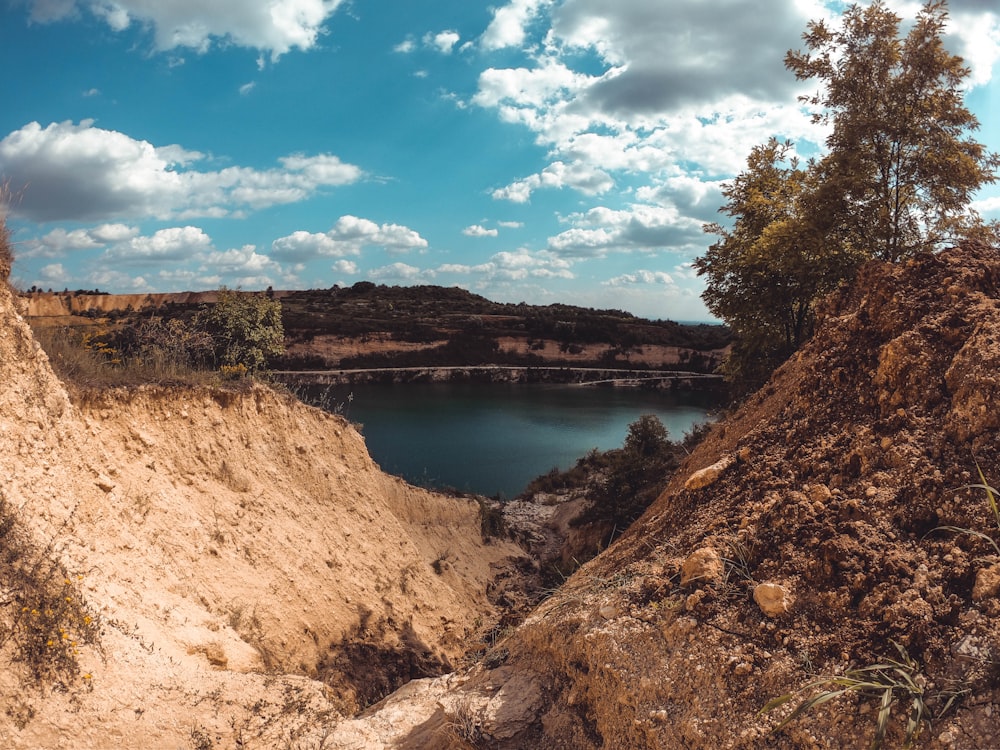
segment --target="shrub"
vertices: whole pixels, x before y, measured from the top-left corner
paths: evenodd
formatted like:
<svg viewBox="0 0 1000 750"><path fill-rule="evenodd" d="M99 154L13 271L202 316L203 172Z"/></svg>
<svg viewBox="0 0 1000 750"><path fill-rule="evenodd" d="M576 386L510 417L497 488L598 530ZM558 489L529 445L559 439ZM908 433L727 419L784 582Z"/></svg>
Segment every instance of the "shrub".
<svg viewBox="0 0 1000 750"><path fill-rule="evenodd" d="M217 365L233 367L241 365L251 374L264 369L269 358L281 355L284 351L284 336L280 302L261 295L232 291L224 288L219 291L218 302L200 311L196 319L198 326L212 336Z"/></svg>
<svg viewBox="0 0 1000 750"><path fill-rule="evenodd" d="M98 619L86 607L76 584L68 572L51 554L51 549L39 549L19 520L16 511L0 492L0 592L0 649L9 650L13 661L23 664L33 679L40 683L58 681L65 683L79 676L78 652L80 644L97 644L99 633Z"/></svg>

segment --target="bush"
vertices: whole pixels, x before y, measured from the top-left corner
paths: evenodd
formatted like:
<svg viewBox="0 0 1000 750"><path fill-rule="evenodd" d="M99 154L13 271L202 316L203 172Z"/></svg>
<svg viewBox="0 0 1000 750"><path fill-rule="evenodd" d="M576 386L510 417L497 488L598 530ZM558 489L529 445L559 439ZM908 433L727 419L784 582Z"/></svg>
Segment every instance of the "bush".
<svg viewBox="0 0 1000 750"><path fill-rule="evenodd" d="M655 415L645 415L629 426L623 449L607 452L608 466L603 479L596 483L590 494L588 507L573 521L574 525L584 525L590 523L605 523L620 531L632 523L656 498L666 485L670 474L679 464L679 453L684 449L669 440L667 429Z"/></svg>
<svg viewBox="0 0 1000 750"><path fill-rule="evenodd" d="M232 368L242 365L248 373L252 374L264 369L269 358L281 355L284 351L284 332L282 323L280 302L261 295L232 291L224 288L219 291L217 302L201 311L196 318L197 326L211 335L217 365Z"/></svg>
<svg viewBox="0 0 1000 750"><path fill-rule="evenodd" d="M52 558L51 549L38 549L10 504L0 492L0 591L4 592L0 600L0 648L10 653L13 661L22 664L35 681L41 683L59 681L65 684L79 676L78 653L80 645L98 643L99 621L84 604L77 584L62 565Z"/></svg>

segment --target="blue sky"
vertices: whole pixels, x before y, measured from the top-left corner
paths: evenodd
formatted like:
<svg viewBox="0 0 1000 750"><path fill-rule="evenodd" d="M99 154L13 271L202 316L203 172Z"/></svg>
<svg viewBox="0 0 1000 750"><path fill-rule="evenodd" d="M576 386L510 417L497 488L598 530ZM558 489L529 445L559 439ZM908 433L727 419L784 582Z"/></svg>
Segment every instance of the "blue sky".
<svg viewBox="0 0 1000 750"><path fill-rule="evenodd" d="M793 140L805 154L814 151L825 135L796 104L803 87L781 64L786 50L799 47L808 20L834 17L842 3L817 0L769 0L766 12L748 0L434 0L209 0L0 0L0 69L6 71L0 121L0 174L14 196L8 219L16 245L15 281L22 287L99 289L122 293L230 288L324 288L369 280L381 283L458 285L499 301L620 308L655 319L708 320L690 263L712 240L700 227L718 219L722 184L743 168L749 150L772 135ZM952 0L948 45L973 67L967 100L981 121L977 139L1000 152L1000 16L992 0ZM1000 189L991 185L975 204L985 218L1000 218ZM890 4L903 17L915 16L919 3L893 0Z"/></svg>

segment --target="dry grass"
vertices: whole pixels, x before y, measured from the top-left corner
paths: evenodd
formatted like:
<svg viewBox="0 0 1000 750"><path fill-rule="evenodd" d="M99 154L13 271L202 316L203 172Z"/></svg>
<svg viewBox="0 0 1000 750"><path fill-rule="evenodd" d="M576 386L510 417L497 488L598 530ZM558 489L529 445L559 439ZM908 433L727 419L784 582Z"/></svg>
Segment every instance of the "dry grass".
<svg viewBox="0 0 1000 750"><path fill-rule="evenodd" d="M39 326L33 329L34 335L48 356L53 370L66 385L77 391L82 391L149 384L165 386L198 386L219 385L224 383L217 372L188 366L176 359L164 356L150 356L142 359L121 357L115 352L94 344L88 334L68 327Z"/></svg>
<svg viewBox="0 0 1000 750"><path fill-rule="evenodd" d="M78 577L74 577L56 560L52 546L41 548L35 544L19 519L18 512L0 492L0 653L8 654L12 662L22 665L30 677L40 684L59 682L65 685L78 679L89 680L89 675L81 675L77 657L81 644L96 644L99 637L99 619L88 610L81 596Z"/></svg>
<svg viewBox="0 0 1000 750"><path fill-rule="evenodd" d="M9 187L5 184L0 184L0 283L9 283L14 256L9 230L6 224L6 208L10 202L10 194Z"/></svg>

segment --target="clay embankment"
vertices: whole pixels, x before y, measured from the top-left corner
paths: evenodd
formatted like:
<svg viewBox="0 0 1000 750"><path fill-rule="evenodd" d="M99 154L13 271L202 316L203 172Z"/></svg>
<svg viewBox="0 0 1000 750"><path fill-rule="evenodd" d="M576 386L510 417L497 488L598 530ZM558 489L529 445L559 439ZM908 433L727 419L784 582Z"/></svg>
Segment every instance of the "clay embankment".
<svg viewBox="0 0 1000 750"><path fill-rule="evenodd" d="M343 713L378 697L410 677L438 673L466 651L466 637L494 611L484 595L495 565L520 552L510 544L480 542L478 504L419 490L381 472L368 455L362 438L347 422L257 386L247 393L179 392L151 389L107 393L83 403L72 404L4 288L0 292L0 470L5 478L2 497L43 548L63 562L75 588L102 625L99 646L79 645L79 671L58 689L32 681L24 664L10 661L12 642L0 649L5 668L0 674L0 737L5 747L184 747L206 738L216 747L316 746ZM0 623L7 628L15 615L17 592L4 589L0 598Z"/></svg>

